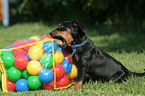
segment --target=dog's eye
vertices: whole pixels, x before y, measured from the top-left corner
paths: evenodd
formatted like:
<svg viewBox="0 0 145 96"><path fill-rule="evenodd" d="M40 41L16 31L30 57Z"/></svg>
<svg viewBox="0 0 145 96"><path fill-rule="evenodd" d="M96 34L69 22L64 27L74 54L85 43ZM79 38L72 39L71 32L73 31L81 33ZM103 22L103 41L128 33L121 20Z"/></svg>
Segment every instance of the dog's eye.
<svg viewBox="0 0 145 96"><path fill-rule="evenodd" d="M57 30L64 31L66 31L66 29L63 25L59 25L57 28Z"/></svg>

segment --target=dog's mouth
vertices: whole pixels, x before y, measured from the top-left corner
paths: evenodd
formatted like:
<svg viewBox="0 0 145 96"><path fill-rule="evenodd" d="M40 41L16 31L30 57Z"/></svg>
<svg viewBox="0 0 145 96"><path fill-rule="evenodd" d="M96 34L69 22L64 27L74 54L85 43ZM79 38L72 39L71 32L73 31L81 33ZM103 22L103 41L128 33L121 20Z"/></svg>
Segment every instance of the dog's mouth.
<svg viewBox="0 0 145 96"><path fill-rule="evenodd" d="M55 31L50 32L50 36L51 34L52 38L59 39L60 40L62 44L61 43L60 47L65 48L68 46L72 46L71 45L73 41L73 39L70 33L70 31L71 31L68 27L66 31L53 30Z"/></svg>
<svg viewBox="0 0 145 96"><path fill-rule="evenodd" d="M61 36L52 36L52 38L56 39L56 41L60 47L65 47L63 46L67 45L66 40ZM61 41L61 42L60 43L60 41Z"/></svg>

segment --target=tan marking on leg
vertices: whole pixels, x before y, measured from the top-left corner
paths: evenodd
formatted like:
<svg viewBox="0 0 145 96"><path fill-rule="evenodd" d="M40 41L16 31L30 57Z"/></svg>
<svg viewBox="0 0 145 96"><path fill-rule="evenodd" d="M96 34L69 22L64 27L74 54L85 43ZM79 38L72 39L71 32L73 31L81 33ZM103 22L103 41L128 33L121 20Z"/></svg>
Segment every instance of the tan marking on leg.
<svg viewBox="0 0 145 96"><path fill-rule="evenodd" d="M110 83L114 82L111 80L113 79L109 80L109 84Z"/></svg>
<svg viewBox="0 0 145 96"><path fill-rule="evenodd" d="M74 86L73 90L76 90L82 88L82 82L84 81L79 81L81 82L76 82Z"/></svg>

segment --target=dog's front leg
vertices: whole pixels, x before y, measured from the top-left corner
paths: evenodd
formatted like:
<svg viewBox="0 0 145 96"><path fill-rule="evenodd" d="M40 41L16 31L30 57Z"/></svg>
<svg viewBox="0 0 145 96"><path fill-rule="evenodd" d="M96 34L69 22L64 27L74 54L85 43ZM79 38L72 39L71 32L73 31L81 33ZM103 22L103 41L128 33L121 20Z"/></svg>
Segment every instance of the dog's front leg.
<svg viewBox="0 0 145 96"><path fill-rule="evenodd" d="M82 88L82 84L86 74L86 67L81 68L83 67L79 68L78 69L78 75L75 82L73 90L78 90L76 89Z"/></svg>

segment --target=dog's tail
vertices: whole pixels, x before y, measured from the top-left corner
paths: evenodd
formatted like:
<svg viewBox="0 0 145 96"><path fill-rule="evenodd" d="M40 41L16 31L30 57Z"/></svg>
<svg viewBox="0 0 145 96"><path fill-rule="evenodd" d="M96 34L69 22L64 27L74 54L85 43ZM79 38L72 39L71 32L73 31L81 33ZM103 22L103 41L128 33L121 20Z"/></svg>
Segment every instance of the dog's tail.
<svg viewBox="0 0 145 96"><path fill-rule="evenodd" d="M129 71L129 74L134 76L141 77L145 76L145 72L141 73L137 73L135 72ZM145 70L145 69L144 68L144 70Z"/></svg>

